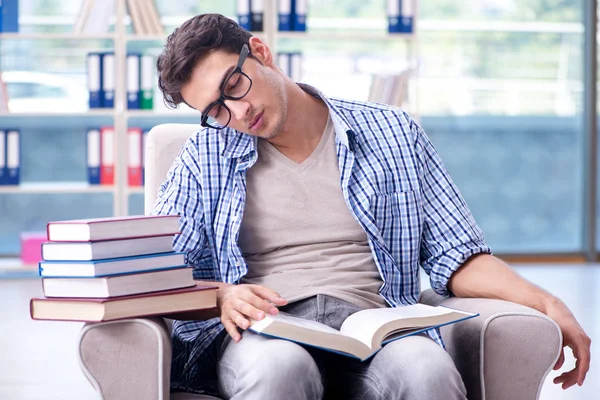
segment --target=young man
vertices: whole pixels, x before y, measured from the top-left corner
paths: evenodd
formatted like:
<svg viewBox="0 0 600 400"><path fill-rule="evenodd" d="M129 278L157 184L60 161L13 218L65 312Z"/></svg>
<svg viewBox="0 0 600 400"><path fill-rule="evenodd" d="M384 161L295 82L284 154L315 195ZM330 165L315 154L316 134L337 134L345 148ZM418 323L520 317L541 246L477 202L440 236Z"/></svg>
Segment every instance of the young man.
<svg viewBox="0 0 600 400"><path fill-rule="evenodd" d="M174 327L173 388L215 394L232 399L319 399L325 395L348 399L466 399L465 387L436 330L388 344L369 362L358 364L343 357L326 355L290 342L265 338L247 331L251 317L257 320L280 311L319 321L338 328L346 316L362 308L395 307L416 303L419 296L419 265L429 274L433 290L442 295L499 298L529 306L550 315L562 329L566 345L572 347L578 360L577 367L555 379L565 387L582 383L589 367L590 341L564 303L518 276L491 252L465 203L421 127L399 109L383 105L331 99L311 87L294 83L276 66L269 47L225 17L209 13L188 20L169 37L157 64L160 87L167 103L174 107L183 102L200 111L203 129L188 141L161 187L155 211L161 214L181 214L181 234L175 239L175 249L188 253L188 262L195 267L195 278L219 285L218 300L221 317L203 321L177 321Z"/></svg>

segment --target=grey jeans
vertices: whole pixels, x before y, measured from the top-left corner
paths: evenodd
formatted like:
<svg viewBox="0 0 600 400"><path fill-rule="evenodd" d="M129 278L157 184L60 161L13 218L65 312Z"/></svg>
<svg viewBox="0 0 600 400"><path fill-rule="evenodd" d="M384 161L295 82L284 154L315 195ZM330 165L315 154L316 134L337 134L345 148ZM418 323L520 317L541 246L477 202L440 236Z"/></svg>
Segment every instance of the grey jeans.
<svg viewBox="0 0 600 400"><path fill-rule="evenodd" d="M268 338L246 330L239 343L232 342L229 337L223 342L218 368L219 385L222 396L226 399L284 399L288 400L303 399L311 400L322 399L394 399L403 400L466 399L466 390L459 374L450 356L428 336L418 335L395 341L387 345L368 361L362 363L354 359L314 348L305 347L289 341ZM356 306L328 296L319 295L282 307L281 311L297 317L318 321L338 330L346 317L359 310Z"/></svg>

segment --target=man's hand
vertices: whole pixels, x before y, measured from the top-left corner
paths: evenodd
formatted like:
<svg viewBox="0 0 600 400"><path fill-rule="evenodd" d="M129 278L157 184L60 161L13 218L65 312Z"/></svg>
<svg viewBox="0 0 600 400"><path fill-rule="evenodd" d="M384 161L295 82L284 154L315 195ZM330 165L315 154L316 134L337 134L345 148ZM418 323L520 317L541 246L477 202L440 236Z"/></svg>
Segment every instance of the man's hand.
<svg viewBox="0 0 600 400"><path fill-rule="evenodd" d="M562 384L562 389L567 389L575 384L582 385L590 366L590 351L591 341L567 307L559 299L554 299L546 306L545 313L559 325L563 335L563 346L567 346L571 348L576 359L576 364L574 369L564 373L557 377L552 381L556 384ZM553 370L557 370L561 368L565 360L564 348Z"/></svg>
<svg viewBox="0 0 600 400"><path fill-rule="evenodd" d="M238 285L229 285L221 287L217 294L217 304L221 312L221 321L229 334L236 343L242 339L237 327L246 330L250 325L249 319L260 320L265 317L265 313L273 315L277 314L278 310L274 305L282 306L288 302L270 289L257 285L242 284Z"/></svg>

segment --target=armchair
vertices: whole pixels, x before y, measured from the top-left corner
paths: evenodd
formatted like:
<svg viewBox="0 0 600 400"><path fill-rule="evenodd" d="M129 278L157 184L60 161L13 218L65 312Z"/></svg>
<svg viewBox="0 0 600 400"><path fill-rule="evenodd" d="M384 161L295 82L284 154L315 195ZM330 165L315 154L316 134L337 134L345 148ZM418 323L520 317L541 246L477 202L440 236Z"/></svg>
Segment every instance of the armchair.
<svg viewBox="0 0 600 400"><path fill-rule="evenodd" d="M516 304L498 300L480 299L443 298L429 289L422 293L420 301L427 304L446 306L479 313L478 317L440 328L447 347L466 385L469 400L527 400L538 399L545 378L558 358L562 343L562 338L559 328L551 319L532 309ZM136 318L110 322L86 324L80 333L77 349L82 370L101 398L109 400L126 398L131 400L170 399L214 399L213 397L169 392L171 358L170 321L160 318ZM146 143L145 209L148 214L152 210L158 188L173 161L189 136L197 131L198 125L164 124L154 127L150 132Z"/></svg>

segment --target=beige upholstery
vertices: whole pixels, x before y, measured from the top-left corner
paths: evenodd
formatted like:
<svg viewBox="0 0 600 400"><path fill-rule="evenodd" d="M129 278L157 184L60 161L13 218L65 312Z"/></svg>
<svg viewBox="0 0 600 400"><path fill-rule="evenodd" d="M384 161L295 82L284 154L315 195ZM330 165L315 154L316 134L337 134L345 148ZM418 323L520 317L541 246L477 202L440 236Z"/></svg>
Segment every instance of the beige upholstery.
<svg viewBox="0 0 600 400"><path fill-rule="evenodd" d="M469 400L530 400L539 398L542 383L558 358L562 343L562 337L556 324L544 315L534 310L515 304L496 300L480 299L441 298L430 289L422 293L421 302L428 304L443 304L447 306L480 313L479 317L441 328L445 343L466 384ZM107 400L120 399L168 399L168 385L170 373L171 347L168 328L162 319L130 319L117 322L92 324L86 324L81 333L78 348L82 368L95 389ZM188 137L196 132L198 125L166 124L152 128L148 138L146 152L145 201L146 213L150 212L154 203L158 187L164 179L170 166ZM175 400L208 399L213 397L179 394L170 396Z"/></svg>

